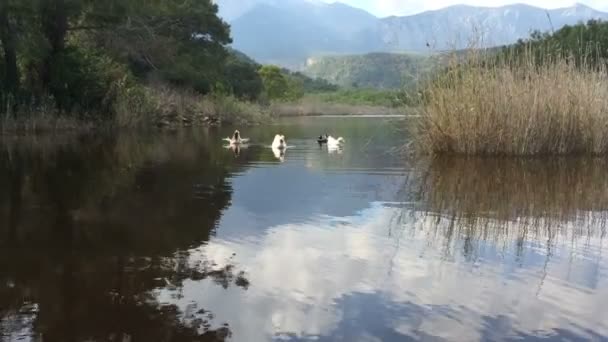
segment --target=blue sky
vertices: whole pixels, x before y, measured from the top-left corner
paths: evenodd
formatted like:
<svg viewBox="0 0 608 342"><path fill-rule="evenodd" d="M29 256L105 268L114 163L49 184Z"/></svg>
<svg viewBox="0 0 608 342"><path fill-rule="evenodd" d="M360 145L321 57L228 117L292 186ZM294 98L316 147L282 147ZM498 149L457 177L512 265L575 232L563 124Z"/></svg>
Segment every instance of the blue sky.
<svg viewBox="0 0 608 342"><path fill-rule="evenodd" d="M424 11L437 9L456 4L460 4L464 3L479 6L499 6L512 3L525 3L545 8L553 8L570 6L577 2L572 0L341 0L339 1L357 7L362 8L378 16L401 15L412 14ZM608 0L580 0L579 2L601 10L608 10ZM336 2L336 0L322 0L326 2Z"/></svg>

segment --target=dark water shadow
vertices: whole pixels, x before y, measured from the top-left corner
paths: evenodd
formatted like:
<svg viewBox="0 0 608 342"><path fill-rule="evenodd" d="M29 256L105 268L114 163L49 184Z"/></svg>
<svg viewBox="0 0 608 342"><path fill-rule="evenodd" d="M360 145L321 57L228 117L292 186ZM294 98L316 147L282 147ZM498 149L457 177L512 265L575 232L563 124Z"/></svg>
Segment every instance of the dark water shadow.
<svg viewBox="0 0 608 342"><path fill-rule="evenodd" d="M250 286L246 276L232 260L203 260L193 264L188 258L190 247L206 242L213 235L222 210L229 205L232 189L225 179L240 168L237 164L208 162L231 156L218 149L207 149L203 135L199 144L183 144L193 136L179 137L169 135L151 138L114 135L110 136L78 136L62 141L47 139L5 141L0 148L0 286L0 340L92 341L220 341L231 336L230 326L216 322L210 329L213 314L200 307L190 313L180 312L177 307L158 302L154 294L155 289L168 286L179 288L184 281L208 279L225 288L234 286L244 291Z"/></svg>

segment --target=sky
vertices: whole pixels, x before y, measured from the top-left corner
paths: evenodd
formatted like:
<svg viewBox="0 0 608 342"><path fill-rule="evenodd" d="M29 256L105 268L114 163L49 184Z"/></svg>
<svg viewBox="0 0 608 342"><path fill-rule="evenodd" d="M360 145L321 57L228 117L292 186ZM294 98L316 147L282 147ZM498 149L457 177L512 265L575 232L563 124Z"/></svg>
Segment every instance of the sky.
<svg viewBox="0 0 608 342"><path fill-rule="evenodd" d="M479 6L498 6L515 3L524 3L544 8L554 8L571 6L577 2L573 0L338 0L349 5L364 9L373 14L381 17L393 15L406 15L413 14L429 10L433 10L457 4L465 4ZM608 0L579 0L579 2L587 5L596 9L608 11ZM336 0L322 0L326 2L336 2Z"/></svg>

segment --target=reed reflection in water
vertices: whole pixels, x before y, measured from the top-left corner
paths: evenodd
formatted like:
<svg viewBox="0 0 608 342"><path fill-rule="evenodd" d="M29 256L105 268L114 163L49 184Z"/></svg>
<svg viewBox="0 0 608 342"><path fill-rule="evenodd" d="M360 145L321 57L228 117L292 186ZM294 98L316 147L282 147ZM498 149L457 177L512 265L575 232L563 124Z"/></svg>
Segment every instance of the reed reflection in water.
<svg viewBox="0 0 608 342"><path fill-rule="evenodd" d="M181 290L185 298L172 300L172 289L160 291L159 298L184 309L192 302L211 309L220 319L230 321L236 340L269 340L273 338L328 341L387 340L437 340L460 341L491 340L603 340L608 338L608 316L603 303L608 302L607 266L603 259L605 228L606 182L601 175L607 163L598 159L521 160L441 158L421 161L411 166L411 174L394 201L371 202L368 208L346 216L317 216L303 222L277 224L254 236L224 238L220 235L205 245L191 251L192 263L199 257L215 259L236 253L236 263L245 269L253 286L245 293L222 293L203 282L187 282ZM224 216L231 217L231 207Z"/></svg>
<svg viewBox="0 0 608 342"><path fill-rule="evenodd" d="M417 208L409 213L414 217L416 231L426 235L429 245L437 245L443 260L465 263L476 269L483 264L493 264L501 269L502 277L509 286L495 284L494 295L486 299L491 302L497 301L496 297L505 297L517 301L526 310L504 310L516 314L508 319L524 326L537 322L515 336L529 338L543 336L550 338L584 340L589 338L602 339L608 338L608 316L600 303L608 301L607 283L604 275L607 269L602 257L606 232L608 200L608 180L605 175L608 165L608 161L600 158L572 158L530 159L444 157L428 160L420 166L419 173L408 183L417 189ZM528 290L514 285L521 282L535 289L534 300L524 303ZM467 290L466 279L460 279L462 288Z"/></svg>
<svg viewBox="0 0 608 342"><path fill-rule="evenodd" d="M606 162L600 159L487 159L445 158L408 160L389 152L402 145L404 138L376 119L337 119L301 118L280 128L294 144L281 164L266 145L253 145L236 153L219 143L226 132L203 130L134 135L86 136L63 141L38 139L3 143L0 152L0 238L0 340L59 341L211 341L227 339L236 341L301 340L336 341L469 340L608 340L608 269L603 259L607 200ZM307 135L334 126L349 140L341 154L330 154ZM278 128L259 127L248 135L264 142L264 133Z"/></svg>

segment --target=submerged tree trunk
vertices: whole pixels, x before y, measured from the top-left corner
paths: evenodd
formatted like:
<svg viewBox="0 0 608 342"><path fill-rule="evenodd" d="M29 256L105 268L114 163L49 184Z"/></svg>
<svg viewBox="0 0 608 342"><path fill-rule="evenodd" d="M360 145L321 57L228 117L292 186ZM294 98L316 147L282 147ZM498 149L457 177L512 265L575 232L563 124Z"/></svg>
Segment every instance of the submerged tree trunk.
<svg viewBox="0 0 608 342"><path fill-rule="evenodd" d="M11 22L11 19L9 11L8 4L3 0L0 6L0 41L4 55L3 57L5 68L5 78L3 88L6 93L15 96L19 90L20 84L19 85L20 77L17 62L16 39L16 32L14 26Z"/></svg>

